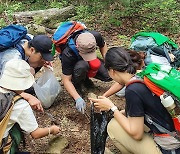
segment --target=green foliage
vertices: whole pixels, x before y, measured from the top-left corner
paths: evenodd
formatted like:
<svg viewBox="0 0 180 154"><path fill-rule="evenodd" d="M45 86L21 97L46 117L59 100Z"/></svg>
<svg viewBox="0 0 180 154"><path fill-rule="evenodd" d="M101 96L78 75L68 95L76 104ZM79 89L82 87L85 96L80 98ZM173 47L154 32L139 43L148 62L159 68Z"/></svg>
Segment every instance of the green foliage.
<svg viewBox="0 0 180 154"><path fill-rule="evenodd" d="M121 21L119 20L118 15L120 12L120 10L118 10L119 5L118 4L117 0L105 0L107 1L99 0L91 0L87 1L83 1L79 6L79 3L75 4L76 6L77 4L77 16L74 18L77 20L82 20L86 22L91 24L95 23L100 24L102 29L108 30L113 26L119 26L121 25ZM115 11L115 13L112 12Z"/></svg>
<svg viewBox="0 0 180 154"><path fill-rule="evenodd" d="M127 48L130 46L129 37L128 37L125 35L118 35L118 39L121 40L121 46L123 46Z"/></svg>
<svg viewBox="0 0 180 154"><path fill-rule="evenodd" d="M53 8L63 8L63 7L68 5L68 1L64 0L59 1L57 0L51 1L53 0L49 0L48 3L51 5L48 7Z"/></svg>
<svg viewBox="0 0 180 154"><path fill-rule="evenodd" d="M179 32L180 28L179 29L180 19L179 20L180 13L180 9L179 11L180 4L175 0L133 0L135 1L132 0L130 4L130 5L125 8L124 15L131 17L137 21L135 25L137 25L134 27L139 28L140 26L142 30L149 31L157 31L164 32L168 31L176 33ZM138 17L138 21L137 19Z"/></svg>
<svg viewBox="0 0 180 154"><path fill-rule="evenodd" d="M41 10L51 8L61 8L68 5L68 1L66 0L61 0L60 2L57 0L46 0L48 1L42 0L37 0L21 1L17 1L13 0L15 1L9 1L6 3L0 3L0 17L1 17L0 21L0 26L1 28L8 24L10 24L4 21L8 21L12 22L13 20L12 15L14 12L23 11Z"/></svg>
<svg viewBox="0 0 180 154"><path fill-rule="evenodd" d="M178 33L180 30L180 18L179 20L180 14L180 3L178 3L178 0L76 0L72 1L68 0L39 0L19 1L14 0L6 3L1 3L0 12L0 27L2 27L6 24L8 24L7 21L12 21L12 15L14 12L21 11L41 10L51 8L53 7L60 8L67 6L71 4L76 6L77 14L72 20L77 20L82 21L97 28L106 30L110 30L113 28L118 30L122 28L123 29L134 29L144 31L154 31L165 32Z"/></svg>
<svg viewBox="0 0 180 154"><path fill-rule="evenodd" d="M6 26L6 23L3 18L0 18L0 24L1 22L0 27L0 28L4 28L2 27Z"/></svg>
<svg viewBox="0 0 180 154"><path fill-rule="evenodd" d="M101 0L88 0L84 1L78 1L76 5L77 5L77 13L76 20L83 20L89 23L95 22L101 26L104 30L108 30L112 27L121 27L129 23L127 28L131 28L140 30L145 31L153 31L166 32L168 31L174 33L178 33L180 30L180 18L179 20L180 14L180 3L177 2L177 0L105 0L107 1ZM94 16L95 18L91 17Z"/></svg>

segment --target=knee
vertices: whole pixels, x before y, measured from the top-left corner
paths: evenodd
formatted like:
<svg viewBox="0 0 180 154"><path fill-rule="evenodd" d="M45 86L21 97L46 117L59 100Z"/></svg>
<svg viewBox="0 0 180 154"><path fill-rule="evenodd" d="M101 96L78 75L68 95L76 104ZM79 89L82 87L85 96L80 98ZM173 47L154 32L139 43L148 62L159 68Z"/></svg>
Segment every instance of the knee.
<svg viewBox="0 0 180 154"><path fill-rule="evenodd" d="M73 75L73 79L76 80L80 81L85 79L88 71L89 70L89 66L88 62L81 60L77 62L74 68Z"/></svg>
<svg viewBox="0 0 180 154"><path fill-rule="evenodd" d="M89 69L89 65L88 62L84 61L85 60L81 60L77 62L74 68L74 71L77 72L77 71L80 72L86 72L86 74Z"/></svg>
<svg viewBox="0 0 180 154"><path fill-rule="evenodd" d="M114 118L112 119L111 120L108 124L107 129L108 134L111 139L115 138L115 134L116 130L118 124L116 120Z"/></svg>

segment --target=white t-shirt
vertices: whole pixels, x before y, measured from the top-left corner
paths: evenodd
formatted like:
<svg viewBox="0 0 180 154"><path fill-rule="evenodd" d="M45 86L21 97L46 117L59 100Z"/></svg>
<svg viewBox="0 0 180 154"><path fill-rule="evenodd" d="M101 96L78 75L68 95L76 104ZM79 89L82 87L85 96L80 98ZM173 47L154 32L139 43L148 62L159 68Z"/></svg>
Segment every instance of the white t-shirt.
<svg viewBox="0 0 180 154"><path fill-rule="evenodd" d="M22 99L21 99L15 103L13 109L11 113L10 119L8 123L7 127L4 134L3 138L7 137L9 133L9 131L13 126L16 122L17 123L20 125L21 129L25 131L28 134L32 132L38 128L38 124L35 117L33 112L29 104L26 100Z"/></svg>

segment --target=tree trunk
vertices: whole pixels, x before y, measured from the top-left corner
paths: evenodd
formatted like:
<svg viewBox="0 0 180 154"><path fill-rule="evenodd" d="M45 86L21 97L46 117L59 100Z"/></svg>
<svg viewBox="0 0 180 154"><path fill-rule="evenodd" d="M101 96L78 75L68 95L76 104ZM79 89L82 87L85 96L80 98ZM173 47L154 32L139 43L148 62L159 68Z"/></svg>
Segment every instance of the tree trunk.
<svg viewBox="0 0 180 154"><path fill-rule="evenodd" d="M69 6L61 9L55 8L53 8L45 10L30 11L24 12L17 12L13 14L15 19L18 23L27 23L32 22L38 24L43 25L50 28L56 28L58 23L65 20L70 17L74 16L75 12L76 14L74 6Z"/></svg>

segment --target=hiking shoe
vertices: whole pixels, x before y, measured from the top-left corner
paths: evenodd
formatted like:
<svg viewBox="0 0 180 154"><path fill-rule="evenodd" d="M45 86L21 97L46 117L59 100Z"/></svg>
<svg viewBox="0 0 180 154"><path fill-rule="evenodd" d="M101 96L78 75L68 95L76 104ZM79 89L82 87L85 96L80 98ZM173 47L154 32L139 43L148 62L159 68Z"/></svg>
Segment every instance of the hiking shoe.
<svg viewBox="0 0 180 154"><path fill-rule="evenodd" d="M88 89L94 88L95 86L92 80L88 78L86 78L84 82L84 87Z"/></svg>

